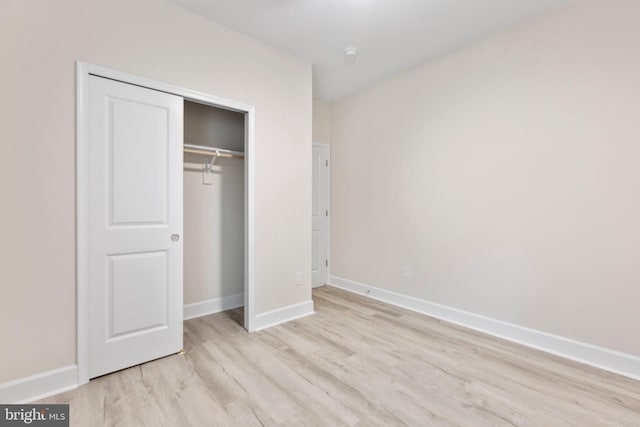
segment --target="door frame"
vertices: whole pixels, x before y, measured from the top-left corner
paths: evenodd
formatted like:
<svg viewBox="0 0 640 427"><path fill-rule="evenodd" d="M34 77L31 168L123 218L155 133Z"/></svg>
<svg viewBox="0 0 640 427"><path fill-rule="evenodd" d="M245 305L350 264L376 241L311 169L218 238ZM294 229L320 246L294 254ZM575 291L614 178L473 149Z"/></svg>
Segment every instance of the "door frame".
<svg viewBox="0 0 640 427"><path fill-rule="evenodd" d="M86 384L89 380L90 331L89 314L90 301L89 286L90 259L89 254L89 164L88 157L89 153L88 88L90 75L106 78L180 96L188 100L245 114L245 174L244 227L245 231L244 326L251 333L255 328L255 208L255 110L254 106L218 97L162 82L144 78L93 64L77 61L76 66L76 257L77 268L76 273L76 308L77 336L76 349L78 384Z"/></svg>
<svg viewBox="0 0 640 427"><path fill-rule="evenodd" d="M331 146L328 144L313 142L312 145L326 150L328 164L326 170L326 181L327 209L329 213L327 217L326 242L327 245L326 250L326 258L328 262L326 273L326 279L325 284L330 283L332 262L331 261L331 218L332 214L331 207ZM315 287L319 287L324 285L312 286L312 290Z"/></svg>

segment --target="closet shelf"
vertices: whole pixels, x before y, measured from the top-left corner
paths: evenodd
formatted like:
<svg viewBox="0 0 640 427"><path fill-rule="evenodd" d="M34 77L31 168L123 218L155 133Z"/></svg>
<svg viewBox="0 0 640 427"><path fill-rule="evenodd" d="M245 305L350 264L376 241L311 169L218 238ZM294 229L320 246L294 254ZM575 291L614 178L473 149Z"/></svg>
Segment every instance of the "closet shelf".
<svg viewBox="0 0 640 427"><path fill-rule="evenodd" d="M215 158L220 157L227 158L231 158L244 159L244 152L230 150L212 147L206 146L197 145L189 144L184 144L184 152L187 153L204 155L211 156Z"/></svg>

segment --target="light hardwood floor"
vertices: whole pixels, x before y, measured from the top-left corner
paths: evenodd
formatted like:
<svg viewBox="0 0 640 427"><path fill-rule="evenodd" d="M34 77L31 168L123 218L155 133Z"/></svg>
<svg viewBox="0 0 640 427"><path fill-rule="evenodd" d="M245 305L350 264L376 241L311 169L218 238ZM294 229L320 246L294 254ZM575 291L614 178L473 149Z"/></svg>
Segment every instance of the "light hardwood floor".
<svg viewBox="0 0 640 427"><path fill-rule="evenodd" d="M40 403L70 403L71 426L337 426L341 425L358 426L640 426L640 382L592 368L333 288L325 287L313 290L316 315L248 335L239 325L242 317L241 309L185 321L185 355L175 355L99 378L80 388L45 400Z"/></svg>

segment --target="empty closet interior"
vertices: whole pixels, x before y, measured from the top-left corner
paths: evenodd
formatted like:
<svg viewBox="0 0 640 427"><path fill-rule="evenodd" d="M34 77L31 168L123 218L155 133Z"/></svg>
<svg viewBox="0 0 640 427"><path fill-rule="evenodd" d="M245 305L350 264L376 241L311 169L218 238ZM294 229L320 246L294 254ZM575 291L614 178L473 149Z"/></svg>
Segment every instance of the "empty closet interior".
<svg viewBox="0 0 640 427"><path fill-rule="evenodd" d="M245 264L244 260L245 166L244 158L245 144L245 114L185 100L184 107L184 269L184 303L186 307L200 307L202 312L218 311L243 306Z"/></svg>

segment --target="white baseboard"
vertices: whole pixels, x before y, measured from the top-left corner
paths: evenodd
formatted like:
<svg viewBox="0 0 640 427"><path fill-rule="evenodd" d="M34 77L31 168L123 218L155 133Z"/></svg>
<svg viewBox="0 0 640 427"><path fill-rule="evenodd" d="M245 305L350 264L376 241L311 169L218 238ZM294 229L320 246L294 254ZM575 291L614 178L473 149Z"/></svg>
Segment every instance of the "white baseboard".
<svg viewBox="0 0 640 427"><path fill-rule="evenodd" d="M261 314L255 316L254 322L255 328L254 330L257 331L271 327L282 323L315 314L314 310L313 301L309 300L301 303L288 306Z"/></svg>
<svg viewBox="0 0 640 427"><path fill-rule="evenodd" d="M340 277L332 276L330 285L345 290L417 312L446 321L543 351L602 369L634 379L640 380L640 357L531 329L499 320L427 301L360 283Z"/></svg>
<svg viewBox="0 0 640 427"><path fill-rule="evenodd" d="M237 294L235 295L184 305L183 310L183 319L188 320L194 318L203 316L241 307L244 305L244 294Z"/></svg>
<svg viewBox="0 0 640 427"><path fill-rule="evenodd" d="M57 394L76 388L78 386L77 365L70 365L68 366L48 371L42 373L0 384L0 403L7 404L27 403L35 401Z"/></svg>

